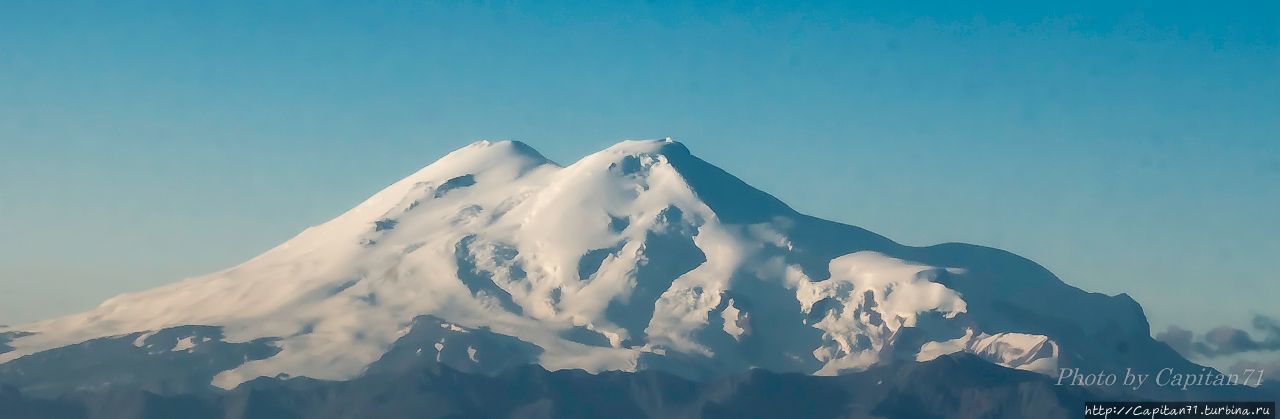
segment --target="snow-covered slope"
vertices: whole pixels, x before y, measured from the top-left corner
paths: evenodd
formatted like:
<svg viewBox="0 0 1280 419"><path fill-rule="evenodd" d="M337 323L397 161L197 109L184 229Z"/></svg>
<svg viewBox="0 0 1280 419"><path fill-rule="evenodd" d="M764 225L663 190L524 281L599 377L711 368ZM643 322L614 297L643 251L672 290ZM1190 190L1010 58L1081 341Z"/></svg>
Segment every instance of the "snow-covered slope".
<svg viewBox="0 0 1280 419"><path fill-rule="evenodd" d="M443 362L465 371L495 371L514 362L536 362L550 369L625 370L656 368L696 377L760 368L832 375L895 360L925 361L962 350L1007 367L1048 372L1059 366L1126 367L1186 362L1152 339L1140 308L1129 297L1091 294L1069 286L1030 261L996 249L957 244L919 248L903 246L863 229L805 216L693 155L682 144L668 141L625 141L562 168L521 142L477 142L452 153L378 193L351 210L234 268L143 292L118 296L87 312L0 330L0 363L98 338L127 339L140 354L197 355L211 345L268 344L274 349L213 372L213 384L228 388L256 377L286 375L341 380L408 362ZM188 325L215 326L221 332L179 337Z"/></svg>

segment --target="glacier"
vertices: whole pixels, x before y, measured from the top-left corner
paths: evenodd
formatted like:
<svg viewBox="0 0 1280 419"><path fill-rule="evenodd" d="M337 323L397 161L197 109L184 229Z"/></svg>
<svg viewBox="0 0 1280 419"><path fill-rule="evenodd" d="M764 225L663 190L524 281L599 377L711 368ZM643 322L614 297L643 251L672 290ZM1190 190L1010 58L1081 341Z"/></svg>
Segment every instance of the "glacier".
<svg viewBox="0 0 1280 419"><path fill-rule="evenodd" d="M924 362L961 351L1005 367L1051 374L1059 367L1150 368L1193 365L1153 338L1141 307L1126 295L1108 296L1073 288L1036 263L1003 250L958 243L910 247L866 230L805 215L692 154L683 144L668 139L625 141L563 167L518 141L480 141L459 149L386 188L350 210L238 266L149 290L117 296L86 312L0 329L0 371L29 369L43 353L106 339L128 340L113 350L199 361L219 351L217 367L196 378L227 390L258 377L300 376L343 381L371 371L424 362L443 363L459 371L493 373L526 362L552 370L625 371L656 369L695 379L759 369L832 376L894 362Z"/></svg>

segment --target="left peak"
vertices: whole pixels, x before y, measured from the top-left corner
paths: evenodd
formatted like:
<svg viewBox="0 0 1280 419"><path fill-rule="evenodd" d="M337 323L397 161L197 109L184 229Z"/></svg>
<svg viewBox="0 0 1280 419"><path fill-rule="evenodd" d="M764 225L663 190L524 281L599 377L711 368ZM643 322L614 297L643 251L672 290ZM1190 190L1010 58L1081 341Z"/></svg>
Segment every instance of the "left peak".
<svg viewBox="0 0 1280 419"><path fill-rule="evenodd" d="M458 158L475 159L509 159L514 158L522 160L531 160L541 163L550 161L532 147L520 141L506 140L479 140L450 153L441 160Z"/></svg>

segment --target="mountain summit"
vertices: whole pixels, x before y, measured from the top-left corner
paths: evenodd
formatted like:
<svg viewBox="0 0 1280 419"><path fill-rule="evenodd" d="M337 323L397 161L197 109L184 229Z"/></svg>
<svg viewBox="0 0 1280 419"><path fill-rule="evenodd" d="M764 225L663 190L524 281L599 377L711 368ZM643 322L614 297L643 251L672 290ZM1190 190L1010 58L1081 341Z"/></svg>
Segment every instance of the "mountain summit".
<svg viewBox="0 0 1280 419"><path fill-rule="evenodd" d="M236 267L143 292L118 296L87 312L0 330L0 377L18 377L32 392L55 387L59 367L105 384L134 381L165 390L213 385L227 389L258 377L297 376L340 380L427 363L441 363L465 372L494 373L518 364L539 364L548 369L620 370L657 369L696 379L758 368L829 376L892 362L919 362L962 351L1006 367L1054 374L1059 367L1110 368L1196 367L1152 339L1142 309L1126 295L1108 296L1072 288L1035 263L1001 250L962 244L910 248L859 228L806 216L694 155L680 142L626 141L562 167L523 143L481 141L464 147L379 192L352 209ZM114 356L87 374L78 355Z"/></svg>

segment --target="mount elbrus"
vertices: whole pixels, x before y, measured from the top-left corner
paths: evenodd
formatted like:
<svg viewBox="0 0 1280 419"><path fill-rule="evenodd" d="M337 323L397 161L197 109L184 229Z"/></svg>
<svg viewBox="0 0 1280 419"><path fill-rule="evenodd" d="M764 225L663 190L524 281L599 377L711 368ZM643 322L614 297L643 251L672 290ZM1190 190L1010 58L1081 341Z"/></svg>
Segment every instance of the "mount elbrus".
<svg viewBox="0 0 1280 419"><path fill-rule="evenodd" d="M142 292L118 296L85 313L0 329L0 375L19 378L25 392L51 391L72 375L85 387L146 380L161 392L206 387L231 388L257 377L301 376L342 381L375 371L393 371L439 362L461 372L492 373L522 364L538 364L550 370L581 369L590 372L657 369L695 380L758 368L829 376L893 362L919 362L962 351L1005 367L1054 374L1061 367L1100 369L1196 367L1151 337L1142 309L1126 295L1108 296L1072 288L1035 263L1002 250L956 243L924 247L905 246L860 228L807 216L691 154L684 145L668 141L626 141L562 167L520 142L478 142L458 150L381 191L349 211L233 268Z"/></svg>

